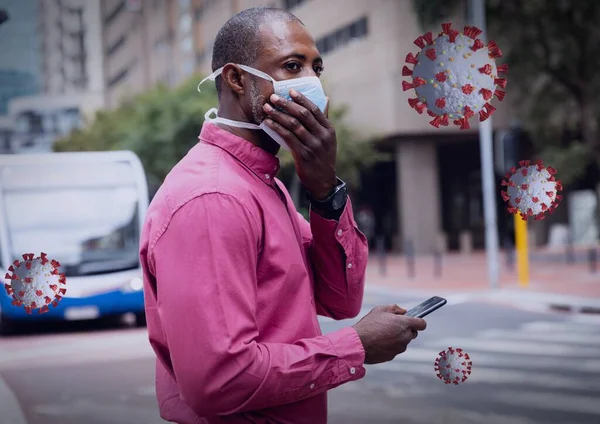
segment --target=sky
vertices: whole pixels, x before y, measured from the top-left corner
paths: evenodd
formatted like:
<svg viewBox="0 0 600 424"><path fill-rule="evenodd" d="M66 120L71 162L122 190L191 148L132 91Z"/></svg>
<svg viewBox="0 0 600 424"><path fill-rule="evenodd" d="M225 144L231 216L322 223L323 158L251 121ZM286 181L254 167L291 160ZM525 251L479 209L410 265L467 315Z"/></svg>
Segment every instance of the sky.
<svg viewBox="0 0 600 424"><path fill-rule="evenodd" d="M37 0L0 0L0 9L6 10L9 15L9 20L0 25L0 70L20 70L32 73L37 78L39 78L41 64L39 52L39 41L37 37L37 18L36 14L37 6Z"/></svg>

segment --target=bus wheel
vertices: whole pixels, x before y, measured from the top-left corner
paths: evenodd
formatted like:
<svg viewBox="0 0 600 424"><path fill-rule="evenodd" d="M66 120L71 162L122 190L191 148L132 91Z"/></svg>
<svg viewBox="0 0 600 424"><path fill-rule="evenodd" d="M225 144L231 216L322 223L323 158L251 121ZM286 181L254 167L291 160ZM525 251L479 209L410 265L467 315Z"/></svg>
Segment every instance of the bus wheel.
<svg viewBox="0 0 600 424"><path fill-rule="evenodd" d="M135 314L135 323L137 327L144 327L147 325L146 322L146 317L145 312L140 312Z"/></svg>

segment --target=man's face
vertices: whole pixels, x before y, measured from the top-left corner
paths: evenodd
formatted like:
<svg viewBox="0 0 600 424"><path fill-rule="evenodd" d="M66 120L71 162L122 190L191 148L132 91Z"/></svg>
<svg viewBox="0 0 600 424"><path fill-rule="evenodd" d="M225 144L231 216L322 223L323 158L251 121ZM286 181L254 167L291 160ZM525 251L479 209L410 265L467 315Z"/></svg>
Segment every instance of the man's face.
<svg viewBox="0 0 600 424"><path fill-rule="evenodd" d="M258 69L268 74L277 81L311 76L320 76L323 69L323 61L312 37L303 25L295 21L289 22L276 22L263 23L260 28L263 43L263 47L259 54L254 68ZM273 94L273 83L258 77L249 74L251 79L250 86L245 98L254 123L260 124L266 116L263 110L263 105L268 102L269 97Z"/></svg>

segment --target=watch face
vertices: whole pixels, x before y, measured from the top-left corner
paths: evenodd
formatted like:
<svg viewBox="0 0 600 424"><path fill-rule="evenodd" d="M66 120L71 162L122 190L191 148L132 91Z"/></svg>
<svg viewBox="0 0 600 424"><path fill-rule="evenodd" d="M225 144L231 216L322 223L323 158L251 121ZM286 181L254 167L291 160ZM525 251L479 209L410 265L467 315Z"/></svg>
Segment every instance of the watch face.
<svg viewBox="0 0 600 424"><path fill-rule="evenodd" d="M334 210L338 210L343 207L344 203L346 199L346 190L342 189L335 194L332 200L332 206Z"/></svg>

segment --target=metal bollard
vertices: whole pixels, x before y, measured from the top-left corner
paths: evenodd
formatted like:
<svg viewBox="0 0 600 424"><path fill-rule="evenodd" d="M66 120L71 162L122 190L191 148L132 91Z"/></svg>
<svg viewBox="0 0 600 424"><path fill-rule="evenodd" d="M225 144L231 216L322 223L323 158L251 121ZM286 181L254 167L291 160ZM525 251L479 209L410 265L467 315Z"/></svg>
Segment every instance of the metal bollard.
<svg viewBox="0 0 600 424"><path fill-rule="evenodd" d="M588 253L588 257L590 266L590 272L592 273L596 273L597 271L597 262L598 260L597 255L597 251L595 247L591 247Z"/></svg>
<svg viewBox="0 0 600 424"><path fill-rule="evenodd" d="M381 276L386 276L387 274L386 252L385 251L385 241L384 236L381 235L376 238L376 250L378 254L379 260L379 271Z"/></svg>
<svg viewBox="0 0 600 424"><path fill-rule="evenodd" d="M407 268L408 276L410 278L415 278L415 257L414 246L411 240L407 240L405 244L405 252Z"/></svg>
<svg viewBox="0 0 600 424"><path fill-rule="evenodd" d="M439 249L435 249L434 254L434 276L436 277L440 277L442 273L442 253Z"/></svg>

